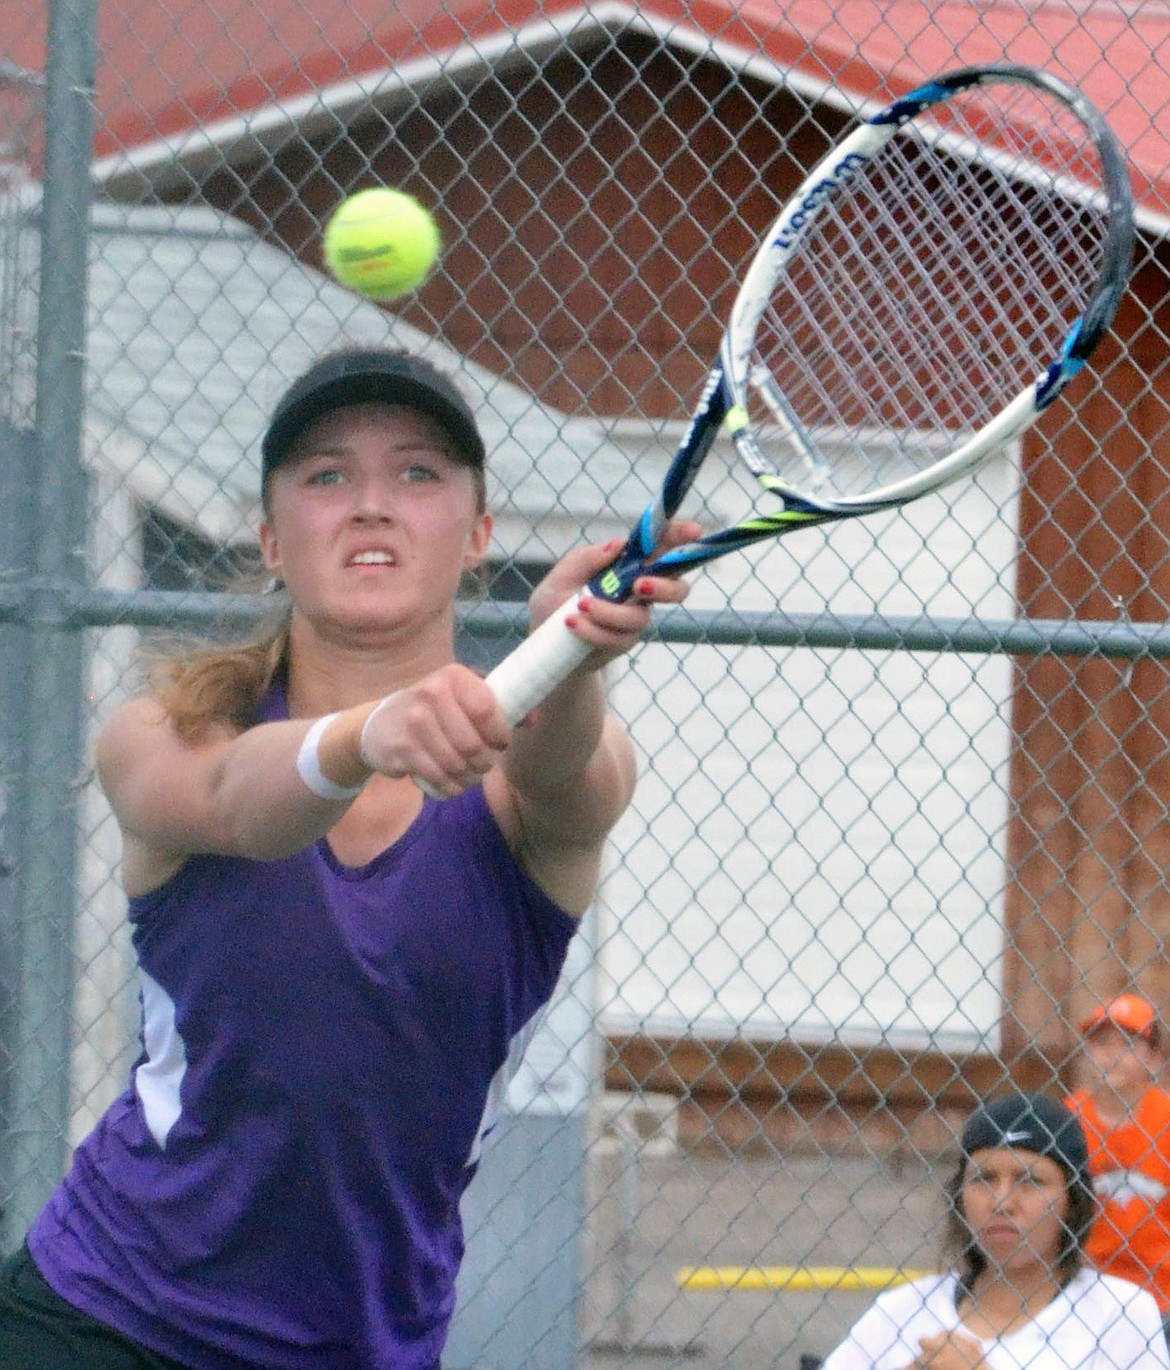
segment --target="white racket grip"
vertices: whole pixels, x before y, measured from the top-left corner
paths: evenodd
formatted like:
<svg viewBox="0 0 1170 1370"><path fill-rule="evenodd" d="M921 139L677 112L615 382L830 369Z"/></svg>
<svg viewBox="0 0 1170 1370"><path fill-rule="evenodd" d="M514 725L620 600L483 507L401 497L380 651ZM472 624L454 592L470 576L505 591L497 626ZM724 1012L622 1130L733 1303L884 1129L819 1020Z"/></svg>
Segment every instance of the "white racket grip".
<svg viewBox="0 0 1170 1370"><path fill-rule="evenodd" d="M513 651L486 677L486 683L494 693L511 726L518 724L530 711L541 703L594 650L568 629L567 620L577 612L583 589L576 592Z"/></svg>

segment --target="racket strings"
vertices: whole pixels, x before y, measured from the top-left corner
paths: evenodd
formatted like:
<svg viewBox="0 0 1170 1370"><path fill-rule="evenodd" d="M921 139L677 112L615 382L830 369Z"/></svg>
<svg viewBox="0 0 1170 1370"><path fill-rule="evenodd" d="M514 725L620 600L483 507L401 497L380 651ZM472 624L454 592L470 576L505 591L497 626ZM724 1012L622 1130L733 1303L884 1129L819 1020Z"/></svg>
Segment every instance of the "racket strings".
<svg viewBox="0 0 1170 1370"><path fill-rule="evenodd" d="M987 93L981 91L972 129L962 109L948 106L946 136L917 137L912 127L895 138L823 211L774 291L757 327L752 371L770 382L754 387L751 405L756 435L781 474L795 459L814 470L827 495L863 495L933 464L967 434L983 426L1045 370L1096 288L1108 231L1108 206L1094 188L1101 180L1099 168L1069 130L1076 117L1062 107L1041 119L1041 99L1030 95L1022 145L1010 109L992 130ZM1001 151L969 160L954 150L977 143ZM791 440L794 424L804 436L803 444Z"/></svg>

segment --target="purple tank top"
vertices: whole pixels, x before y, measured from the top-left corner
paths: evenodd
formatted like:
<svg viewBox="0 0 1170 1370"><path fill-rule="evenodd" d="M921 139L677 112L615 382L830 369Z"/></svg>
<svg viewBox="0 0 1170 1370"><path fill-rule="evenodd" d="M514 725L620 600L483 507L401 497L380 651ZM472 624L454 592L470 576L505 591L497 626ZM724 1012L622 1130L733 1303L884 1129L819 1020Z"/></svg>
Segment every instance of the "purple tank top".
<svg viewBox="0 0 1170 1370"><path fill-rule="evenodd" d="M143 1051L129 1085L75 1153L71 1170L29 1232L29 1249L46 1279L67 1301L151 1348L197 1370L423 1370L437 1363L448 1330L463 1244L458 1207L504 1084L554 987L576 924L517 866L478 788L444 804L427 799L420 817L394 846L360 869L341 866L324 841L277 862L197 855L163 888L129 902L143 985ZM275 698L267 716L281 716L282 700Z"/></svg>

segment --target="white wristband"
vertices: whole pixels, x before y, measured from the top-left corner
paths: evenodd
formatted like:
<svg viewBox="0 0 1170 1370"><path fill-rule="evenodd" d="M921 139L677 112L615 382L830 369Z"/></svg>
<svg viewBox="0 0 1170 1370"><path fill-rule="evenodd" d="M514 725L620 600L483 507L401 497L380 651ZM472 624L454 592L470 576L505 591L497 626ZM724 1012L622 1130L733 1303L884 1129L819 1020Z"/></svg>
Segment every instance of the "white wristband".
<svg viewBox="0 0 1170 1370"><path fill-rule="evenodd" d="M372 770L377 769L368 758L366 747L368 733L372 722L377 715L396 697L398 692L393 692L380 700L368 714L363 724L359 737L358 751L360 760Z"/></svg>
<svg viewBox="0 0 1170 1370"><path fill-rule="evenodd" d="M299 776L310 791L320 798L333 801L350 800L357 796L364 787L365 782L353 787L341 786L328 779L321 770L319 754L319 741L325 730L339 715L335 712L320 718L313 723L304 737L296 759L296 766Z"/></svg>

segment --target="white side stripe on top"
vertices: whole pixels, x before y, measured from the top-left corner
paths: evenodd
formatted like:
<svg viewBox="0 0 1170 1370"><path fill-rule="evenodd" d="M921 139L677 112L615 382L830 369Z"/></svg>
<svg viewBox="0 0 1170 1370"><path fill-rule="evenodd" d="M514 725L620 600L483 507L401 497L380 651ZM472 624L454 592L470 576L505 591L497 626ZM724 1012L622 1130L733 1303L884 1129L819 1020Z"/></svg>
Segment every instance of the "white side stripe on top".
<svg viewBox="0 0 1170 1370"><path fill-rule="evenodd" d="M481 1158L484 1140L496 1124L506 1096L508 1087L516 1073L531 1041L544 1016L545 1010L542 1006L512 1039L506 1059L491 1080L477 1133L465 1165L469 1167L477 1164Z"/></svg>
<svg viewBox="0 0 1170 1370"><path fill-rule="evenodd" d="M165 1150L169 1134L181 1114L180 1090L187 1068L185 1046L175 1026L175 1003L163 988L140 968L141 991L143 1007L143 1039L147 1060L137 1068L134 1082L148 1128L160 1147Z"/></svg>

